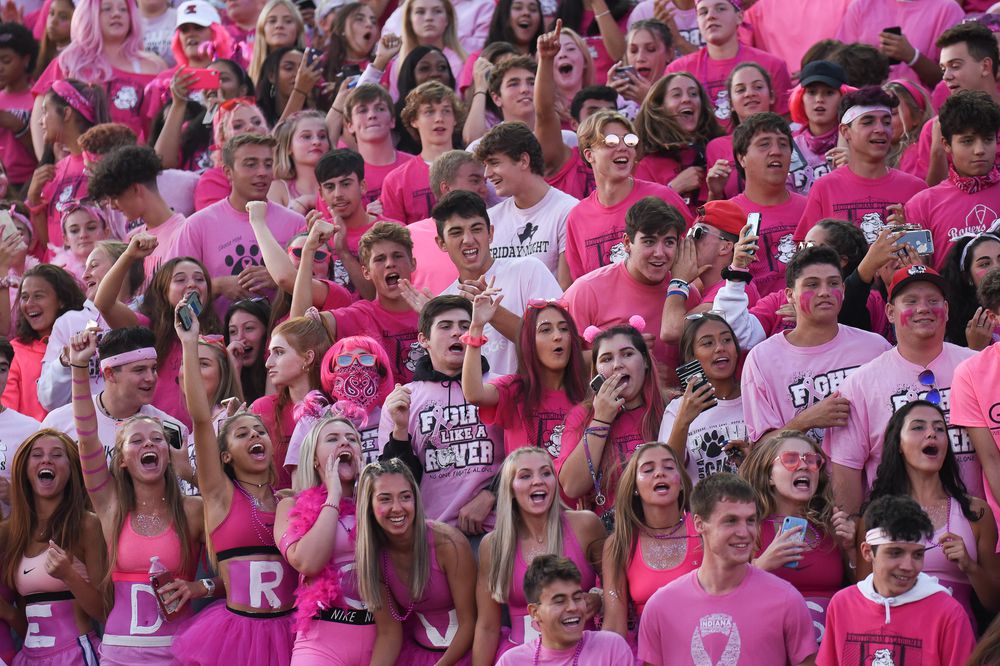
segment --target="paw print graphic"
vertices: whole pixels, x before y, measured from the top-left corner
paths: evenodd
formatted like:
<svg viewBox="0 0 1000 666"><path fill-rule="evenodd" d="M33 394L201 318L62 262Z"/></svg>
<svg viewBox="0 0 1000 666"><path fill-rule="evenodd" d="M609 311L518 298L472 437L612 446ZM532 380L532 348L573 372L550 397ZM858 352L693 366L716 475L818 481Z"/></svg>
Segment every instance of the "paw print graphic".
<svg viewBox="0 0 1000 666"><path fill-rule="evenodd" d="M713 459L723 455L724 451L724 447L729 443L722 433L717 430L713 430L703 434L701 447L704 455L708 458Z"/></svg>
<svg viewBox="0 0 1000 666"><path fill-rule="evenodd" d="M232 269L231 274L237 276L245 269L251 266L258 265L260 253L258 246L254 245L245 246L241 244L235 246L235 254L226 256L225 260L225 264Z"/></svg>

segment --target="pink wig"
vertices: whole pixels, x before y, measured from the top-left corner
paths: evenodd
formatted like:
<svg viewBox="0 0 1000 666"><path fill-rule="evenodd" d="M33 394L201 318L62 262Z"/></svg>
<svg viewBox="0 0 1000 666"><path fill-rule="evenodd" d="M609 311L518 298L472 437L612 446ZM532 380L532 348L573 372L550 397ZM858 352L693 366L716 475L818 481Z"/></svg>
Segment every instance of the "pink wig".
<svg viewBox="0 0 1000 666"><path fill-rule="evenodd" d="M210 51L213 61L217 59L228 59L232 57L234 45L232 38L227 30L219 24L214 23L209 26L212 32L212 38L209 44ZM181 34L179 30L175 30L171 45L171 51L175 58L176 63L181 66L187 66L189 61L183 50L181 43Z"/></svg>
<svg viewBox="0 0 1000 666"><path fill-rule="evenodd" d="M59 57L61 69L67 78L74 78L93 83L108 83L113 77L113 69L106 59L103 52L104 45L100 19L101 0L80 0L75 9L71 23L71 42ZM122 59L131 62L137 61L142 50L142 29L136 12L131 1L126 0L130 28L121 48Z"/></svg>
<svg viewBox="0 0 1000 666"><path fill-rule="evenodd" d="M320 368L321 386L326 393L330 394L334 385L334 373L336 357L352 349L360 349L374 355L376 359L376 365L382 378L374 405L381 405L394 387L394 378L390 359L381 344L376 340L368 336L359 335L342 338L333 344L324 356Z"/></svg>

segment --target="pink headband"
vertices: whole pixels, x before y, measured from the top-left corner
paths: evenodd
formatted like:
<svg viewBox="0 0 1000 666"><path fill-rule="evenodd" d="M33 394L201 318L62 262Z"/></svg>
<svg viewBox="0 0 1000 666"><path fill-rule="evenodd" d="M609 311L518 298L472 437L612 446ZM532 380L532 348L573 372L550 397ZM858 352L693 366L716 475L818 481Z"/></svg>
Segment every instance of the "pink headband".
<svg viewBox="0 0 1000 666"><path fill-rule="evenodd" d="M840 122L841 125L849 125L855 120L869 113L883 113L891 115L891 111L888 107L880 105L856 105L846 109Z"/></svg>
<svg viewBox="0 0 1000 666"><path fill-rule="evenodd" d="M926 111L926 98L922 88L917 84L907 79L893 79L888 83L897 84L904 88L911 96L921 111Z"/></svg>
<svg viewBox="0 0 1000 666"><path fill-rule="evenodd" d="M598 335L603 332L601 329L594 325L590 325L584 330L583 335L584 340L591 345ZM646 326L646 323L643 317L639 315L634 315L628 319L628 324L641 333L643 332Z"/></svg>
<svg viewBox="0 0 1000 666"><path fill-rule="evenodd" d="M12 204L9 209L9 213L13 219L20 222L25 225L28 230L30 236L34 237L34 229L33 225L29 219L17 211L14 205Z"/></svg>
<svg viewBox="0 0 1000 666"><path fill-rule="evenodd" d="M100 367L102 372L108 369L122 366L134 362L148 360L156 360L157 356L156 350L151 346L142 348L114 355L100 361Z"/></svg>
<svg viewBox="0 0 1000 666"><path fill-rule="evenodd" d="M65 100L67 104L81 115L92 124L96 123L96 116L93 105L71 84L64 80L57 80L52 83L51 90Z"/></svg>

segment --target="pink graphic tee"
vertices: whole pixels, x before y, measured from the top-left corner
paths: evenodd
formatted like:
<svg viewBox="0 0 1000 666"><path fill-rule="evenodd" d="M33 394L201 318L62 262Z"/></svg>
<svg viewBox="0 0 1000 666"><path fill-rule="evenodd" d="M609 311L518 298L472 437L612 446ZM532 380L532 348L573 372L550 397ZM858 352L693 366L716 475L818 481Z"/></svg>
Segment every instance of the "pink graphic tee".
<svg viewBox="0 0 1000 666"><path fill-rule="evenodd" d="M373 336L382 344L392 364L393 375L396 382L402 384L412 381L417 360L425 355L424 349L417 343L418 313L412 310L401 312L393 312L385 309L378 300L374 301L359 300L346 307L337 309L330 312L336 320L338 338L359 335Z"/></svg>
<svg viewBox="0 0 1000 666"><path fill-rule="evenodd" d="M489 383L495 386L500 397L497 406L480 408L480 414L484 423L495 424L503 429L505 449L508 454L521 447L531 446L544 448L554 459L560 456L565 417L574 406L563 391L543 390L539 407L528 412L524 400L524 388L519 375L504 375L493 379Z"/></svg>
<svg viewBox="0 0 1000 666"><path fill-rule="evenodd" d="M380 197L383 207L383 216L407 224L429 217L436 200L430 187L428 163L418 156L405 162L384 177Z"/></svg>
<svg viewBox="0 0 1000 666"><path fill-rule="evenodd" d="M914 195L905 207L906 219L908 223L916 224L931 231L934 243L933 266L940 271L954 242L963 235L985 232L1000 216L1000 184L991 186L972 194L967 194L958 189L949 178L936 185Z"/></svg>
<svg viewBox="0 0 1000 666"><path fill-rule="evenodd" d="M784 274L788 263L798 248L793 238L795 229L806 206L806 197L792 192L784 203L774 206L765 206L755 203L748 198L744 192L730 199L747 213L756 212L761 213L760 237L758 241L757 258L749 267L753 278L752 284L761 296L784 289L785 285Z"/></svg>
<svg viewBox="0 0 1000 666"><path fill-rule="evenodd" d="M592 169L582 158L578 147L573 147L571 151L571 156L561 168L556 173L546 176L545 181L553 187L580 200L589 197L595 188L595 179Z"/></svg>
<svg viewBox="0 0 1000 666"><path fill-rule="evenodd" d="M563 650L556 650L538 646L539 638L511 649L500 658L497 666L520 666L524 664L535 663L541 666L573 666L584 663L590 666L619 666L635 661L632 652L627 642L617 633L606 631L585 631L582 640L583 644L577 660L577 646ZM533 662L537 653L539 660Z"/></svg>

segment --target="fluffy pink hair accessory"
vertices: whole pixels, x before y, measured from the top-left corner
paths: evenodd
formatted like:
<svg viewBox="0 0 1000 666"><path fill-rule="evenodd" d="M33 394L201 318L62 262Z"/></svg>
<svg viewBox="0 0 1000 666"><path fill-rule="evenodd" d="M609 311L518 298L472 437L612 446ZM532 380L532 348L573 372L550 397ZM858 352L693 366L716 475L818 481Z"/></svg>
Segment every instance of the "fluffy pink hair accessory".
<svg viewBox="0 0 1000 666"><path fill-rule="evenodd" d="M646 329L646 323L643 317L637 314L629 318L628 323L634 328L641 333Z"/></svg>
<svg viewBox="0 0 1000 666"><path fill-rule="evenodd" d="M591 345L598 335L602 333L601 329L594 325L590 325L584 330L583 335L584 340ZM630 317L627 323L641 333L645 331L646 325L645 319L641 316L637 314Z"/></svg>
<svg viewBox="0 0 1000 666"><path fill-rule="evenodd" d="M584 340L589 344L592 344L595 338L601 333L601 329L594 325L590 325L584 330L583 335Z"/></svg>

